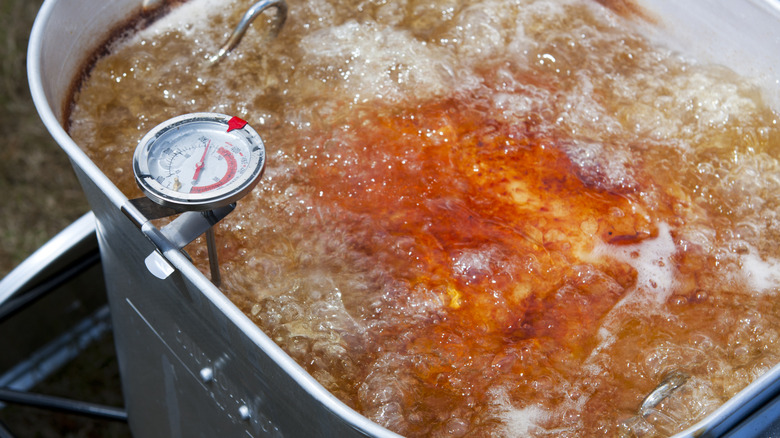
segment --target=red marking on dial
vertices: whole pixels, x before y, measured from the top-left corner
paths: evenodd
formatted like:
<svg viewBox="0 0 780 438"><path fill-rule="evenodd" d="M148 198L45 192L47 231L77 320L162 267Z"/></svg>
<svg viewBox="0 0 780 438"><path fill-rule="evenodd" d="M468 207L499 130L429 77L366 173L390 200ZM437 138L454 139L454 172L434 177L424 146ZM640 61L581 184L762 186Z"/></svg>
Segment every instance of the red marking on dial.
<svg viewBox="0 0 780 438"><path fill-rule="evenodd" d="M196 165L196 170L194 175L193 178L194 181L197 181L201 172L202 171L205 164L205 160L210 144L211 140L210 139L206 145L203 155L200 160Z"/></svg>
<svg viewBox="0 0 780 438"><path fill-rule="evenodd" d="M216 152L224 158L228 166L227 171L223 177L218 181L212 184L205 186L192 186L190 193L201 193L216 189L228 183L235 177L237 170L237 163L232 153L221 146Z"/></svg>
<svg viewBox="0 0 780 438"><path fill-rule="evenodd" d="M227 132L229 132L235 129L241 129L249 123L244 120L237 117L232 117L228 122L228 127Z"/></svg>

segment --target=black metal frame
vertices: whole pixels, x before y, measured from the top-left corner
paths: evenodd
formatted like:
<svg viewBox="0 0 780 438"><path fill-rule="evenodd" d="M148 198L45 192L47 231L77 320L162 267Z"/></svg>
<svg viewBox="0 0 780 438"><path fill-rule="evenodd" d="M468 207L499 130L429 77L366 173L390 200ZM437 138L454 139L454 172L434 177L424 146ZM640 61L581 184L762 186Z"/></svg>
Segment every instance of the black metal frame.
<svg viewBox="0 0 780 438"><path fill-rule="evenodd" d="M86 270L95 265L100 261L100 255L98 249L90 252L80 259L76 261L69 266L56 273L36 286L16 294L0 305L0 324L17 313L21 311Z"/></svg>
<svg viewBox="0 0 780 438"><path fill-rule="evenodd" d="M115 407L66 398L6 388L0 388L0 402L5 403L23 405L42 409L112 421L127 422L127 411L122 407ZM99 251L95 249L69 265L40 282L33 287L25 289L15 294L0 305L0 323L5 321L20 313L31 305L101 261ZM15 438L7 426L0 421L0 438Z"/></svg>

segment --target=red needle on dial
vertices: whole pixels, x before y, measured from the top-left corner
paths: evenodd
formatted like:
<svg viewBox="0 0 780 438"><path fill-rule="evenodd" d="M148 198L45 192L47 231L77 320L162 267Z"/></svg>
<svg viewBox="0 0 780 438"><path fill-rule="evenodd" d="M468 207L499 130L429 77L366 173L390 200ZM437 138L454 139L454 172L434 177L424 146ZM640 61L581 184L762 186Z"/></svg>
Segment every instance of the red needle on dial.
<svg viewBox="0 0 780 438"><path fill-rule="evenodd" d="M204 153L200 160L196 165L195 172L193 176L193 181L197 181L202 170L205 164L205 161L206 155L208 151L210 143L210 140L209 140L204 151Z"/></svg>

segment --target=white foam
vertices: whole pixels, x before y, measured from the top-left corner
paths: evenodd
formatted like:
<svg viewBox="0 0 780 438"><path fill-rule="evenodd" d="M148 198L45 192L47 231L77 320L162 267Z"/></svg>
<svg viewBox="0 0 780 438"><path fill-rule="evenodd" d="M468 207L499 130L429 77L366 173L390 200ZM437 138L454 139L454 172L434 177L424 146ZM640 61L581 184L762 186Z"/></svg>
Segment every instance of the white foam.
<svg viewBox="0 0 780 438"><path fill-rule="evenodd" d="M505 389L501 388L495 388L490 390L491 404L496 408L498 415L505 427L505 436L509 437L514 436L528 436L544 428L540 425L549 418L550 414L544 409L538 406L528 406L520 408L514 407Z"/></svg>
<svg viewBox="0 0 780 438"><path fill-rule="evenodd" d="M691 75L687 75L676 78L671 90L675 90L674 95L677 107L681 109L688 107L692 110L700 128L704 129L710 126L722 126L732 120L738 120L742 115L752 113L756 108L755 102L748 98L741 95L740 91L735 83L724 81L710 73L706 75L698 72Z"/></svg>
<svg viewBox="0 0 780 438"><path fill-rule="evenodd" d="M591 72L578 72L576 83L572 90L561 96L560 113L556 122L570 132L573 136L601 140L607 139L611 135L621 130L620 124L614 117L612 111L608 111L598 100L598 95L594 90L601 85L599 81L603 79L590 77Z"/></svg>
<svg viewBox="0 0 780 438"><path fill-rule="evenodd" d="M129 38L122 41L122 44L133 45L140 41L152 39L157 36L172 31L177 31L195 38L199 35L208 35L215 16L233 8L235 0L190 0L175 7L163 17L153 22L147 27L134 34ZM237 22L226 26L224 33L226 38L232 31ZM215 47L224 41L214 41Z"/></svg>
<svg viewBox="0 0 780 438"><path fill-rule="evenodd" d="M299 44L304 53L304 62L320 66L325 75L320 79L333 82L334 91L342 93L352 102L359 103L377 99L399 102L409 97L426 98L442 94L451 89L453 82L453 68L447 64L447 55L439 49L415 38L408 32L369 21L365 22L350 21L342 25L326 28L305 36Z"/></svg>
<svg viewBox="0 0 780 438"><path fill-rule="evenodd" d="M606 348L615 343L617 339L615 335L607 328L605 324L598 328L597 335L599 342L589 356L586 362L589 368L586 369L596 376L598 373L604 371L602 367L596 364L599 354ZM611 320L607 319L607 323Z"/></svg>
<svg viewBox="0 0 780 438"><path fill-rule="evenodd" d="M644 240L640 243L627 245L612 245L601 242L596 245L590 256L595 259L610 258L628 264L636 270L637 274L636 283L612 309L607 315L598 331L599 344L592 351L587 361L591 365L595 363L602 352L616 342L616 337L612 330L617 322L621 320L620 315L623 307L629 304L640 304L641 311L657 311L671 294L676 283L675 278L675 269L671 259L677 249L671 234L669 225L665 223L659 223L657 237Z"/></svg>
<svg viewBox="0 0 780 438"><path fill-rule="evenodd" d="M628 264L637 271L636 285L616 307L620 306L626 300L635 300L641 297L645 297L656 304L662 305L670 295L675 285L675 268L671 258L676 251L676 246L670 232L670 226L665 223L658 223L658 237L643 240L639 243L627 245L612 245L601 242L595 247L592 253L596 258L609 257Z"/></svg>
<svg viewBox="0 0 780 438"><path fill-rule="evenodd" d="M581 179L590 184L597 184L609 189L632 187L637 186L630 164L633 158L630 151L610 149L608 152L602 143L576 140L564 145L566 154L579 169Z"/></svg>
<svg viewBox="0 0 780 438"><path fill-rule="evenodd" d="M780 260L772 258L762 259L754 248L749 248L748 252L739 256L740 275L747 283L751 289L757 292L765 292L771 289L776 289L780 284Z"/></svg>
<svg viewBox="0 0 780 438"><path fill-rule="evenodd" d="M502 416L509 432L515 436L526 436L539 428L537 422L543 419L547 416L547 412L540 407L532 406L523 408L506 410Z"/></svg>
<svg viewBox="0 0 780 438"><path fill-rule="evenodd" d="M462 59L476 64L484 60L494 58L505 50L506 40L514 29L501 22L506 20L508 14L506 5L502 2L486 1L467 7L458 14L457 20L444 41L453 43L454 52ZM523 41L530 44L529 40L524 37L522 21L515 22L517 36Z"/></svg>

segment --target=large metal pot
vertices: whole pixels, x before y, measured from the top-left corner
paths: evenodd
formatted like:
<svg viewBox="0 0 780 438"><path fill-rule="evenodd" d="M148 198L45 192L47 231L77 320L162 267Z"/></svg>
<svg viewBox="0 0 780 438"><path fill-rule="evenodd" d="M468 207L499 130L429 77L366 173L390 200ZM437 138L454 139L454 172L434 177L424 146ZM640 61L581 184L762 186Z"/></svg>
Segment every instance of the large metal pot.
<svg viewBox="0 0 780 438"><path fill-rule="evenodd" d="M46 126L70 158L96 217L99 242L104 270L108 278L108 290L119 361L131 430L135 436L185 437L244 436L391 436L395 435L367 420L332 396L266 336L212 284L144 217L79 148L62 128L63 109L70 85L88 57L118 24L140 11L141 0L56 0L45 2L37 18L31 38L29 53L29 76L34 101ZM169 275L162 280L151 273L144 261L151 254Z"/></svg>
<svg viewBox="0 0 780 438"><path fill-rule="evenodd" d="M89 56L117 25L140 11L142 0L46 0L38 16L30 41L28 69L33 98L44 123L70 159L94 212L107 284L125 397L132 433L138 437L157 436L390 436L394 434L364 418L331 395L264 334L217 289L163 234L144 217L68 136L62 126L68 90ZM647 31L701 58L733 66L738 72L757 80L775 107L780 106L780 26L780 4L775 0L687 1L684 11L674 0L640 1ZM721 435L780 391L780 367L776 367L681 436Z"/></svg>

